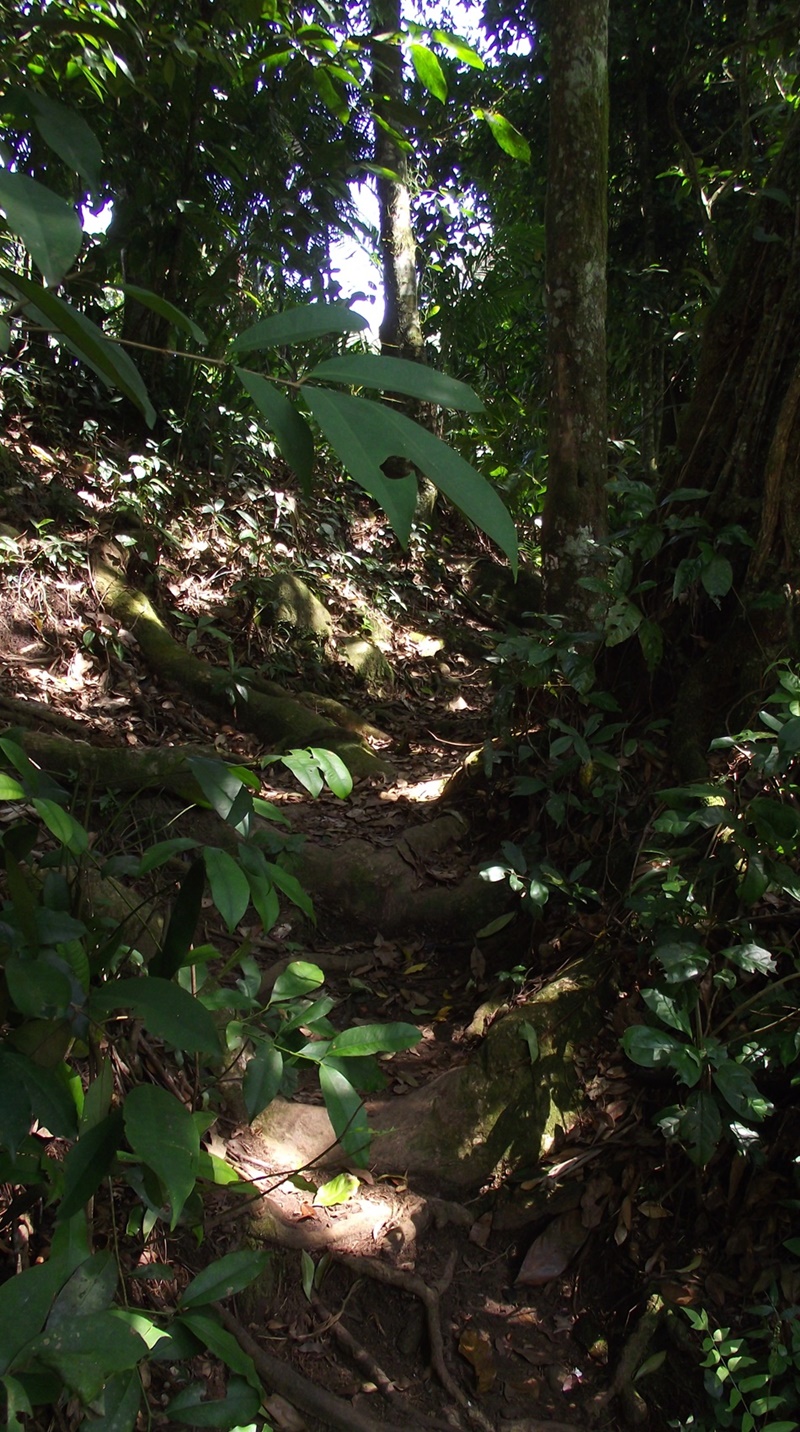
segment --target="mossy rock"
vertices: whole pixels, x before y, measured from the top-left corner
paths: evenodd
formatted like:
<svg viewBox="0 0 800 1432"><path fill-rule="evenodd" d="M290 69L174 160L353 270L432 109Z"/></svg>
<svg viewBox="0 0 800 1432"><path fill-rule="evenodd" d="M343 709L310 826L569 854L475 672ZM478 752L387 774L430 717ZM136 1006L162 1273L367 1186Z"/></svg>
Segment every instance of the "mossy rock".
<svg viewBox="0 0 800 1432"><path fill-rule="evenodd" d="M266 604L271 607L274 622L283 622L296 628L300 631L312 633L327 642L332 634L332 621L324 605L314 594L304 581L292 572L271 573L261 584L259 605Z"/></svg>

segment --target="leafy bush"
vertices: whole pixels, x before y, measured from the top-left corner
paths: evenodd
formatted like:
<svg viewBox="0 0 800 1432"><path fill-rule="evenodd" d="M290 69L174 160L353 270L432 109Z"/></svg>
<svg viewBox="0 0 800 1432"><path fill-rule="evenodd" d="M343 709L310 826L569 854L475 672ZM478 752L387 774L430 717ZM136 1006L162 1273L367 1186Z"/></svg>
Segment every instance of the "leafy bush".
<svg viewBox="0 0 800 1432"><path fill-rule="evenodd" d="M20 1427L33 1408L73 1394L86 1410L86 1423L126 1431L134 1426L143 1399L139 1368L147 1359L184 1363L205 1346L232 1373L223 1402L203 1402L204 1384L190 1382L165 1409L174 1423L234 1427L254 1420L262 1395L255 1368L220 1322L212 1304L256 1279L267 1255L244 1251L210 1263L166 1314L133 1313L124 1294L122 1269L113 1251L94 1252L86 1210L108 1182L112 1222L133 1192L139 1209L127 1214L127 1231L147 1237L156 1225L187 1223L202 1236L202 1189L225 1184L233 1194L250 1191L226 1162L202 1146L224 1092L222 1071L233 1055L244 1062L243 1098L251 1120L277 1095L293 1089L300 1064L316 1071L335 1132L354 1163L364 1163L370 1142L359 1091L382 1086L376 1055L413 1046L420 1034L408 1024L336 1030L328 1018L335 1001L319 992L323 973L308 961L291 963L263 1000L259 968L244 944L215 974L216 949L193 944L205 883L226 926L232 933L252 902L265 930L275 924L282 895L313 919L310 898L282 863L277 810L254 794L259 782L250 771L196 758L190 765L203 797L240 837L236 854L184 838L161 842L138 856L104 858L93 850L89 833L67 808L66 792L31 762L17 742L3 736L0 799L20 805L21 817L5 826L0 840L5 895L0 922L3 1024L0 1039L0 1180L45 1200L56 1226L49 1257L0 1286L0 1371L9 1428ZM121 876L143 877L188 851L193 853L162 935L152 952L137 935L149 923L96 912L91 899L105 881L124 894ZM143 1079L128 1049L130 1021L139 1021L146 1041L162 1041L177 1065L194 1065L189 1107L170 1089ZM329 751L291 752L285 762L314 794L326 782L342 796L349 790L349 775ZM126 892L132 915L141 902L133 886ZM125 1091L114 1077L115 1066L126 1069Z"/></svg>

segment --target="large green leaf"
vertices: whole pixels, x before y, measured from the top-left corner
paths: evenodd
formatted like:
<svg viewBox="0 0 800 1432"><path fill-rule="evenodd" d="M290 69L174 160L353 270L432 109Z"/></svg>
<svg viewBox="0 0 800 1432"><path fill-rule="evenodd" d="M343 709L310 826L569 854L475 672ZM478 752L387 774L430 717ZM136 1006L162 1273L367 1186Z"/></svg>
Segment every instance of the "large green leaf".
<svg viewBox="0 0 800 1432"><path fill-rule="evenodd" d="M132 1327L109 1311L76 1319L71 1323L40 1335L24 1351L26 1356L53 1368L70 1388L86 1403L93 1401L102 1391L111 1374L132 1368L147 1354L146 1344Z"/></svg>
<svg viewBox="0 0 800 1432"><path fill-rule="evenodd" d="M252 795L236 770L222 762L204 757L191 757L186 761L204 795L221 819L229 824L243 836L249 835L249 823L248 818L252 811ZM256 790L261 789L257 777L252 777Z"/></svg>
<svg viewBox="0 0 800 1432"><path fill-rule="evenodd" d="M54 1329L70 1322L75 1318L105 1311L112 1305L118 1281L117 1265L111 1249L105 1249L89 1257L75 1270L56 1296L49 1314L46 1325L48 1329Z"/></svg>
<svg viewBox="0 0 800 1432"><path fill-rule="evenodd" d="M0 285L24 304L25 314L62 338L68 348L106 383L124 393L142 413L149 427L154 424L156 415L138 370L124 350L108 341L99 327L70 305L32 280L0 268Z"/></svg>
<svg viewBox="0 0 800 1432"><path fill-rule="evenodd" d="M100 1401L102 1408L102 1414L83 1425L91 1428L91 1432L132 1432L135 1427L141 1403L142 1386L140 1376L134 1368L114 1374L105 1384Z"/></svg>
<svg viewBox="0 0 800 1432"><path fill-rule="evenodd" d="M443 103L447 98L447 86L440 62L434 53L426 46L411 42L409 46L409 54L416 77L428 92Z"/></svg>
<svg viewBox="0 0 800 1432"><path fill-rule="evenodd" d="M127 1096L123 1108L126 1135L133 1151L140 1160L156 1174L165 1188L171 1206L171 1228L175 1228L181 1212L196 1183L199 1155L199 1136L197 1127L190 1113L173 1095L155 1085L140 1085L133 1088Z"/></svg>
<svg viewBox="0 0 800 1432"><path fill-rule="evenodd" d="M178 1393L165 1408L165 1413L171 1422L187 1425L191 1428L216 1427L227 1429L254 1425L261 1402L262 1394L243 1380L231 1379L227 1395L224 1399L204 1400L208 1390L205 1382L194 1382Z"/></svg>
<svg viewBox="0 0 800 1432"><path fill-rule="evenodd" d="M271 1256L270 1252L242 1249L217 1259L191 1281L179 1298L179 1306L185 1309L225 1299L241 1291L260 1276L269 1263Z"/></svg>
<svg viewBox="0 0 800 1432"><path fill-rule="evenodd" d="M80 249L83 236L80 221L74 209L53 192L21 173L0 170L0 207L9 226L22 240L49 285L57 285L71 267Z"/></svg>
<svg viewBox="0 0 800 1432"><path fill-rule="evenodd" d="M90 1008L96 1018L114 1009L124 1008L141 1018L149 1031L174 1047L190 1053L216 1055L220 1053L218 1036L211 1016L199 1001L175 983L158 977L134 977L112 981L91 994Z"/></svg>
<svg viewBox="0 0 800 1432"><path fill-rule="evenodd" d="M216 1317L207 1311L198 1310L181 1313L181 1320L200 1341L235 1373L239 1374L257 1391L261 1391L261 1384L251 1358L242 1348L234 1335L221 1326Z"/></svg>
<svg viewBox="0 0 800 1432"><path fill-rule="evenodd" d="M43 1326L54 1297L67 1276L60 1260L51 1261L32 1266L6 1280L0 1287L0 1375L6 1372L32 1338L36 1336Z"/></svg>
<svg viewBox="0 0 800 1432"><path fill-rule="evenodd" d="M247 1063L242 1082L242 1092L248 1118L251 1122L272 1102L279 1090L283 1074L283 1055L271 1042L264 1045Z"/></svg>
<svg viewBox="0 0 800 1432"><path fill-rule="evenodd" d="M414 476L388 479L381 470L381 464L390 456L404 457L422 471L470 520L505 552L515 573L518 561L516 531L511 516L491 484L440 439L402 414L373 401L305 386L303 395L319 425L352 477L383 507L400 541L405 545L409 539L418 488Z"/></svg>
<svg viewBox="0 0 800 1432"><path fill-rule="evenodd" d="M342 1147L358 1166L366 1166L370 1137L364 1106L361 1097L347 1078L338 1068L329 1066L323 1060L319 1067L320 1085L331 1124Z"/></svg>
<svg viewBox="0 0 800 1432"><path fill-rule="evenodd" d="M100 169L102 162L102 148L96 136L84 119L68 107L36 91L17 91L26 106L33 114L37 128L45 141L67 165L81 175L90 191L97 193L100 188Z"/></svg>
<svg viewBox="0 0 800 1432"><path fill-rule="evenodd" d="M354 1057L404 1050L414 1047L422 1037L419 1029L412 1025L401 1023L383 1025L367 1025L350 1028L336 1035L331 1043L329 1051L331 1055Z"/></svg>
<svg viewBox="0 0 800 1432"><path fill-rule="evenodd" d="M485 63L481 56L465 41L460 36L437 29L433 33L433 38L457 58L471 67L480 70L485 69Z"/></svg>
<svg viewBox="0 0 800 1432"><path fill-rule="evenodd" d="M314 446L311 432L307 424L291 402L267 379L249 370L236 367L237 376L257 407L270 433L274 434L283 458L296 474L307 494L310 490L314 459Z"/></svg>
<svg viewBox="0 0 800 1432"><path fill-rule="evenodd" d="M119 286L123 294L134 299L169 322L174 327L187 334L200 347L206 347L208 340L203 330L190 318L169 301L147 289L128 283L124 283Z"/></svg>
<svg viewBox="0 0 800 1432"><path fill-rule="evenodd" d="M59 1203L57 1215L59 1222L67 1220L82 1209L95 1192L112 1167L122 1140L123 1129L122 1116L119 1110L115 1110L83 1133L67 1154L64 1163L64 1181L62 1197Z"/></svg>
<svg viewBox="0 0 800 1432"><path fill-rule="evenodd" d="M206 846L203 853L213 901L226 924L228 931L232 932L245 913L250 903L250 885L246 875L231 855L217 847Z"/></svg>
<svg viewBox="0 0 800 1432"><path fill-rule="evenodd" d="M150 977L159 977L170 980L188 959L197 928L202 906L202 899L205 886L205 865L201 859L194 860L183 877L171 912L167 929L160 948L149 964Z"/></svg>
<svg viewBox="0 0 800 1432"><path fill-rule="evenodd" d="M476 413L484 411L484 404L472 388L466 384L419 363L405 359L386 357L375 354L350 354L327 360L316 366L306 377L310 379L361 386L370 389L399 393L441 406Z"/></svg>
<svg viewBox="0 0 800 1432"><path fill-rule="evenodd" d="M529 163L531 156L530 145L521 133L501 114L494 110L474 109L473 113L475 118L486 121L494 138L501 149L513 158L525 163Z"/></svg>
<svg viewBox="0 0 800 1432"><path fill-rule="evenodd" d="M301 306L268 316L247 329L232 341L232 351L238 354L283 346L310 340L327 335L362 331L368 327L368 322L344 303L337 302L328 304L318 303Z"/></svg>

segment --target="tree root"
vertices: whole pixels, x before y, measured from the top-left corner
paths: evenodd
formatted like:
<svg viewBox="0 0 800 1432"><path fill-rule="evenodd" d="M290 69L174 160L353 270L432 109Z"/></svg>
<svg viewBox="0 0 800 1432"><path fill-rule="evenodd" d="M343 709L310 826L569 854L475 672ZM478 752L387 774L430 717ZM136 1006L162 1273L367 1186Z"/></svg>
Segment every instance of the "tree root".
<svg viewBox="0 0 800 1432"><path fill-rule="evenodd" d="M620 1398L625 1420L630 1426L642 1426L648 1419L647 1404L633 1386L634 1379L649 1345L658 1329L664 1313L664 1304L660 1294L653 1294L649 1299L645 1310L624 1346L611 1383L608 1388L593 1400L593 1417L599 1416L614 1398Z"/></svg>
<svg viewBox="0 0 800 1432"><path fill-rule="evenodd" d="M318 1386L282 1360L263 1349L233 1314L223 1304L215 1304L215 1309L223 1324L236 1339L241 1347L251 1358L260 1378L270 1387L293 1405L309 1415L317 1418L328 1428L342 1432L413 1432L418 1422L401 1424L375 1420L360 1412L343 1399Z"/></svg>
<svg viewBox="0 0 800 1432"><path fill-rule="evenodd" d="M146 661L159 676L223 721L234 718L239 727L256 735L273 750L315 744L335 751L355 777L388 774L391 769L386 761L344 729L309 708L285 692L271 696L250 687L232 673L206 664L171 636L146 595L130 586L122 574L123 556L113 543L106 542L92 554L92 573L98 597L108 610L134 634Z"/></svg>
<svg viewBox="0 0 800 1432"><path fill-rule="evenodd" d="M432 1366L440 1383L448 1394L464 1411L472 1424L483 1432L492 1432L491 1425L484 1415L468 1398L450 1372L446 1362L440 1312L440 1298L452 1280L457 1254L451 1254L443 1274L434 1286L430 1286L416 1274L399 1269L377 1259L359 1257L351 1254L334 1253L335 1261L359 1276L365 1275L411 1294L421 1301L425 1310Z"/></svg>

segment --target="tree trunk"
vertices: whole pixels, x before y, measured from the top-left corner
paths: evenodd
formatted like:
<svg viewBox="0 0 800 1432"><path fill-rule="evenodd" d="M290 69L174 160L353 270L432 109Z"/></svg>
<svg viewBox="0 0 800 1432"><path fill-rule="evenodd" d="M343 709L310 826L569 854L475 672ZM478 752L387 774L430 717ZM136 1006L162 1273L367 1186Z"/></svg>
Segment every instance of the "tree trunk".
<svg viewBox="0 0 800 1432"><path fill-rule="evenodd" d="M794 117L783 148L741 240L725 284L707 322L696 387L679 435L679 461L671 478L674 488L704 488L709 495L697 510L698 521L708 523L719 550L731 560L734 586L721 611L709 601L693 607L693 638L707 645L706 655L689 670L678 699L674 727L674 743L685 772L700 771L712 722L728 715L746 693L757 694L767 668L777 657L798 655L797 609L800 598L800 117Z"/></svg>
<svg viewBox="0 0 800 1432"><path fill-rule="evenodd" d="M402 0L372 0L372 62L375 126L374 156L378 173L376 182L379 207L381 264L385 307L379 332L382 355L424 363L424 342L420 318L416 250L412 221L408 158L404 132L403 52L399 45L384 38L398 35L402 25ZM419 494L416 513L418 520L431 521L438 491L428 477L418 473ZM401 405L408 416L441 435L436 426L436 416L431 406L405 398ZM405 459L393 458L383 467L389 476L400 477L411 471Z"/></svg>
<svg viewBox="0 0 800 1432"><path fill-rule="evenodd" d="M606 298L608 107L608 0L560 0L552 9L550 88L550 128L546 215L546 294L550 388L548 428L549 462L542 531L543 566L548 608L582 625L588 609L596 601L578 585L579 578L596 574L597 543L605 535L607 460L606 346L605 333Z"/></svg>

